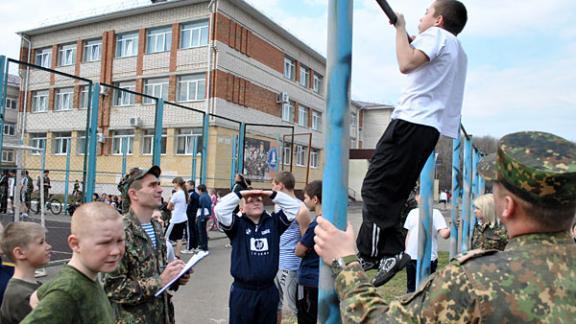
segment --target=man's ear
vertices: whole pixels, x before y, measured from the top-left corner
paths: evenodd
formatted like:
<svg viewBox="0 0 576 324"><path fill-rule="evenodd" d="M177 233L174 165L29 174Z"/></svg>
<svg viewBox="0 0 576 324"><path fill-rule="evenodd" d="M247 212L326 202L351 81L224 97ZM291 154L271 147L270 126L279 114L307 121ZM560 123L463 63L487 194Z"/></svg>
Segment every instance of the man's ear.
<svg viewBox="0 0 576 324"><path fill-rule="evenodd" d="M79 250L79 240L76 234L70 234L68 237L67 241L70 248L73 252L78 252Z"/></svg>
<svg viewBox="0 0 576 324"><path fill-rule="evenodd" d="M444 19L442 15L437 15L439 16L435 17L436 20L434 26L439 27L443 27L444 25Z"/></svg>
<svg viewBox="0 0 576 324"><path fill-rule="evenodd" d="M513 218L515 216L518 205L516 201L510 195L506 195L504 198L504 204L501 217L504 219L509 220Z"/></svg>

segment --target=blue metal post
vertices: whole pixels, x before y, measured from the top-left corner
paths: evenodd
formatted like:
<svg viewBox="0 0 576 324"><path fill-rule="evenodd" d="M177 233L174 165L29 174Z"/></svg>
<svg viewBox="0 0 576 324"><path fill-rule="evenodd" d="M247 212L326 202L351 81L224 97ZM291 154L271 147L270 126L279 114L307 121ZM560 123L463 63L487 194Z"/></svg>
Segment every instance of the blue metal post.
<svg viewBox="0 0 576 324"><path fill-rule="evenodd" d="M68 209L68 205L69 193L68 195L69 189L69 185L70 165L71 145L71 139L68 139L67 147L66 164L66 168L64 184L64 215L67 211Z"/></svg>
<svg viewBox="0 0 576 324"><path fill-rule="evenodd" d="M470 239L469 232L471 217L471 195L472 161L472 142L470 138L465 138L464 153L464 163L463 167L464 171L463 182L463 189L464 187L462 206L462 240L461 253L467 252L469 248Z"/></svg>
<svg viewBox="0 0 576 324"><path fill-rule="evenodd" d="M0 114L1 118L0 119L0 158L2 155L3 147L3 133L5 110L6 97L7 93L8 73L8 67L6 63L6 57L0 54Z"/></svg>
<svg viewBox="0 0 576 324"><path fill-rule="evenodd" d="M164 104L164 100L160 98L156 101L155 122L155 129L153 143L152 165L160 166L161 158L162 131L163 119Z"/></svg>
<svg viewBox="0 0 576 324"><path fill-rule="evenodd" d="M470 203L472 207L474 201L479 195L479 176L477 168L478 163L479 159L478 158L478 153L477 151L473 146L472 151L472 181L471 198ZM473 232L474 227L476 223L476 217L474 211L471 206L470 220L469 227L469 238L472 238Z"/></svg>
<svg viewBox="0 0 576 324"><path fill-rule="evenodd" d="M92 90L92 95L89 110L89 129L87 130L88 152L88 167L85 187L84 202L91 202L95 188L96 176L96 160L97 138L98 116L98 112L100 88L100 84L94 84Z"/></svg>
<svg viewBox="0 0 576 324"><path fill-rule="evenodd" d="M349 114L352 50L353 1L343 0L330 0L328 10L327 95L326 114L325 155L323 173L323 207L323 216L340 229L345 229L347 224L347 202L349 147ZM318 323L341 323L338 298L334 288L334 279L331 274L329 266L320 261L320 272L318 306Z"/></svg>
<svg viewBox="0 0 576 324"><path fill-rule="evenodd" d="M230 188L233 188L235 180L237 156L237 146L238 136L234 134L232 141L233 141L232 146L232 156L230 174Z"/></svg>
<svg viewBox="0 0 576 324"><path fill-rule="evenodd" d="M208 152L209 130L209 115L207 112L205 115L204 113L203 132L202 154L201 159L201 168L200 183L202 184L206 184L207 174L207 160Z"/></svg>
<svg viewBox="0 0 576 324"><path fill-rule="evenodd" d="M240 126L239 134L238 147L237 146L238 155L237 153L238 159L237 164L238 162L237 170L235 170L239 173L243 173L244 172L243 168L244 158L244 150L245 136L246 126L244 122L242 122Z"/></svg>
<svg viewBox="0 0 576 324"><path fill-rule="evenodd" d="M130 138L127 136L121 138L122 142L121 141L122 159L122 177L124 177L126 175L127 171L127 161L128 147L128 143Z"/></svg>
<svg viewBox="0 0 576 324"><path fill-rule="evenodd" d="M46 209L45 211L46 202L49 198L44 196L44 189L45 185L44 180L45 167L46 159L46 142L43 148L41 160L40 187L40 196L39 201L40 207L37 209L40 211L41 215L41 226L45 228L45 215Z"/></svg>
<svg viewBox="0 0 576 324"><path fill-rule="evenodd" d="M197 136L193 136L192 149L192 166L191 179L195 182L196 182L196 178L197 160L197 152L198 138Z"/></svg>
<svg viewBox="0 0 576 324"><path fill-rule="evenodd" d="M461 192L460 183L461 178L460 161L461 144L460 135L457 138L453 139L452 170L452 199L450 235L450 257L451 259L458 254L458 241L459 237L458 232L459 232L458 225L458 213L460 193Z"/></svg>
<svg viewBox="0 0 576 324"><path fill-rule="evenodd" d="M418 239L418 253L416 277L416 288L430 275L431 268L431 264L433 220L433 200L434 180L435 158L435 152L433 151L429 157L420 175L420 181L421 185L420 190L419 222Z"/></svg>

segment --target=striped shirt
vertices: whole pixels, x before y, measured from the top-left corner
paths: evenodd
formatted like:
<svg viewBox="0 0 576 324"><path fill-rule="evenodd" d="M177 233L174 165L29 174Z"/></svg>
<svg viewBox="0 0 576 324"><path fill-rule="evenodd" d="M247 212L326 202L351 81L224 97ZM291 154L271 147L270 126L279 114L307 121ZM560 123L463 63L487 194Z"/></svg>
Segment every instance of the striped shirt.
<svg viewBox="0 0 576 324"><path fill-rule="evenodd" d="M298 223L294 220L285 232L281 235L280 240L279 268L281 270L298 270L300 265L301 259L295 255L295 250L296 244L300 241L301 237L300 231Z"/></svg>
<svg viewBox="0 0 576 324"><path fill-rule="evenodd" d="M141 224L141 226L146 233L150 239L154 248L156 248L157 244L157 240L155 231L153 226L151 223L147 223L145 224Z"/></svg>

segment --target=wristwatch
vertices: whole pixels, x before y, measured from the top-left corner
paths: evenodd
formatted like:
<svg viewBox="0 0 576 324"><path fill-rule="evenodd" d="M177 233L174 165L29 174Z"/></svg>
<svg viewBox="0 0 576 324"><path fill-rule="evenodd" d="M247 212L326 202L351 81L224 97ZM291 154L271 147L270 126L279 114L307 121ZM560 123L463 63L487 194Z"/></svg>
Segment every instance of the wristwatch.
<svg viewBox="0 0 576 324"><path fill-rule="evenodd" d="M350 255L344 257L338 258L333 260L331 264L331 269L334 276L337 276L343 269L345 267L351 263L355 262L359 262L358 256L354 255Z"/></svg>

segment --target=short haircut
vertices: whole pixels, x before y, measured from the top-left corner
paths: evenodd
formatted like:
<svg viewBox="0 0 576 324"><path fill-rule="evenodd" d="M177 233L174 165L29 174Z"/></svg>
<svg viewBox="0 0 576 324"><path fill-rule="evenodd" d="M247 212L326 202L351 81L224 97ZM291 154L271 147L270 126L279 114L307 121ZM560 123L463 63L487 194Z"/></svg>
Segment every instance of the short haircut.
<svg viewBox="0 0 576 324"><path fill-rule="evenodd" d="M13 250L18 247L25 248L36 239L43 236L46 231L41 225L31 222L19 222L8 224L4 230L0 244L1 249L7 258L12 262L16 262L13 254Z"/></svg>
<svg viewBox="0 0 576 324"><path fill-rule="evenodd" d="M197 186L197 190L204 193L205 192L207 191L206 186L203 184L201 184Z"/></svg>
<svg viewBox="0 0 576 324"><path fill-rule="evenodd" d="M436 0L434 3L435 15L436 17L440 15L444 18L444 24L443 28L448 31L457 36L464 28L466 24L467 20L467 11L465 6L460 1L454 0Z"/></svg>
<svg viewBox="0 0 576 324"><path fill-rule="evenodd" d="M73 212L71 223L71 233L79 236L90 233L92 226L97 226L103 222L110 220L121 220L122 217L115 208L108 204L101 202L90 202L92 203L87 203L80 206Z"/></svg>
<svg viewBox="0 0 576 324"><path fill-rule="evenodd" d="M307 184L304 190L304 191L308 196L310 198L317 197L318 200L321 205L322 201L322 181L320 180L316 180Z"/></svg>
<svg viewBox="0 0 576 324"><path fill-rule="evenodd" d="M283 184L286 189L289 190L294 190L295 186L295 179L292 173L287 171L282 171L277 174L274 178L274 182Z"/></svg>
<svg viewBox="0 0 576 324"><path fill-rule="evenodd" d="M494 198L493 194L485 194L478 197L474 200L474 204L480 211L484 219L483 223L496 224L497 220L495 209L495 205Z"/></svg>

